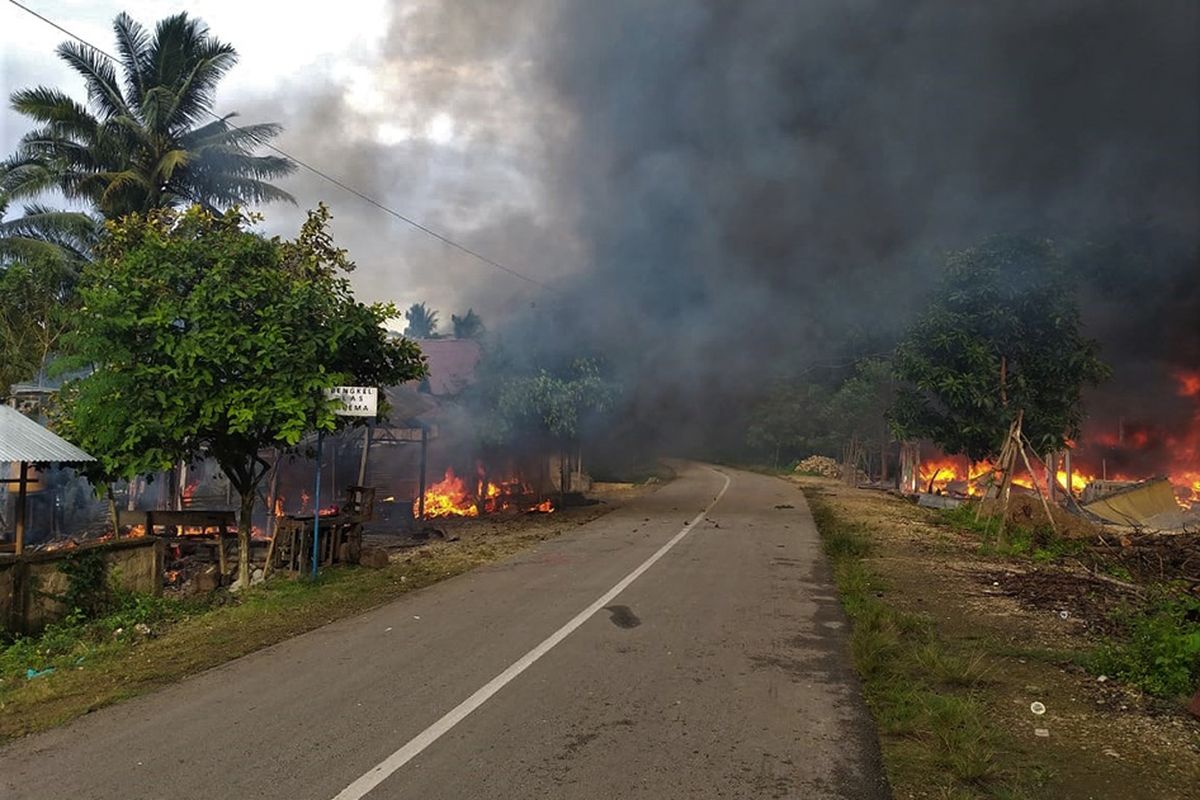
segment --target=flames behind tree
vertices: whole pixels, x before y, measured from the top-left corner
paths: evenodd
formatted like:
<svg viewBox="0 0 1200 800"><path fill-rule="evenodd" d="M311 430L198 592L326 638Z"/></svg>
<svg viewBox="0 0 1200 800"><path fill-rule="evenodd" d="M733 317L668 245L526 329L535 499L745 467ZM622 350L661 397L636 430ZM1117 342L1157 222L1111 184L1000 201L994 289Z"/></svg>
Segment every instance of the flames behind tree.
<svg viewBox="0 0 1200 800"><path fill-rule="evenodd" d="M1166 476L1174 487L1180 504L1184 509L1200 505L1200 370L1176 372L1177 395L1194 401L1195 407L1188 424L1174 430L1158 424L1119 420L1115 426L1109 421L1093 421L1085 427L1084 435L1073 449L1072 492L1077 495L1091 482L1100 479L1130 481ZM974 496L982 493L994 472L992 464L985 461L972 464L965 458L940 455L922 460L919 472L922 490L939 492L954 491ZM1032 488L1034 479L1046 487L1045 466L1035 459L1033 477L1023 470L1013 479L1016 485ZM1057 470L1058 487L1066 487L1067 477L1064 469Z"/></svg>

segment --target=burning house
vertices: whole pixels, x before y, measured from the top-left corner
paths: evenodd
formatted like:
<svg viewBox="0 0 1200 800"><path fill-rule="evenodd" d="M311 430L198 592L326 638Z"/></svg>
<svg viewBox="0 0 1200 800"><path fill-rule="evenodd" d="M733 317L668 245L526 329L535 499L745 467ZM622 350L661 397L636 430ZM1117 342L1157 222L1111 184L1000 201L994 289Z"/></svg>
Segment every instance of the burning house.
<svg viewBox="0 0 1200 800"><path fill-rule="evenodd" d="M1027 468L1013 477L1014 486L1032 491L1036 485L1051 498L1068 503L1100 522L1156 529L1176 529L1200 523L1200 372L1175 372L1174 400L1183 407L1191 406L1190 417L1184 412L1181 423L1173 427L1157 422L1140 422L1122 416L1113 421L1093 417L1085 424L1080 438L1066 451L1031 458L1032 474ZM982 495L995 481L995 464L945 455L926 445L907 477L905 491L965 498Z"/></svg>

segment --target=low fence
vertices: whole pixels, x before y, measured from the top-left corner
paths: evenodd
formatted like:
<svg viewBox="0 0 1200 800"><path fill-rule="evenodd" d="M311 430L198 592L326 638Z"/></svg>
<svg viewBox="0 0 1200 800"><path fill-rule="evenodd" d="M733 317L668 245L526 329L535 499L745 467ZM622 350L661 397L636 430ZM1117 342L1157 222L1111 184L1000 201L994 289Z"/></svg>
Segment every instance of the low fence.
<svg viewBox="0 0 1200 800"><path fill-rule="evenodd" d="M86 550L100 552L109 578L114 585L129 591L150 594L160 594L163 586L164 543L154 535L89 544L84 544L75 548L44 551L28 551L20 555L0 553L0 621L7 631L21 633L34 633L64 616L67 610L60 599L67 589L67 577L60 569L63 560L71 554Z"/></svg>

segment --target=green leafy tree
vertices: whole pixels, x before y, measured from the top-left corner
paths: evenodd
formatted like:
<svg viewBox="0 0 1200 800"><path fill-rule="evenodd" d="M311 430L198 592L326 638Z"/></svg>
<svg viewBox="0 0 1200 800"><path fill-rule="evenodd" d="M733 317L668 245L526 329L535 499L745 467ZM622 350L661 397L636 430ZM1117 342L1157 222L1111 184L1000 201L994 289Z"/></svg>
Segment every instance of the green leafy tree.
<svg viewBox="0 0 1200 800"><path fill-rule="evenodd" d="M407 324L404 335L414 339L429 339L437 337L438 313L429 309L425 302L412 304L404 313Z"/></svg>
<svg viewBox="0 0 1200 800"><path fill-rule="evenodd" d="M43 86L16 91L11 98L12 107L38 125L23 137L0 177L0 198L15 199L56 191L72 199L85 201L110 220L128 213L194 203L221 208L240 203L293 199L269 182L289 174L296 168L286 157L256 155L254 151L280 133L279 124L263 123L234 127L231 115L210 119L217 84L238 59L233 47L212 37L203 22L182 13L161 20L152 34L124 13L113 21L121 74L105 56L88 46L68 40L57 48L58 56L83 78L88 91L85 105L59 89Z"/></svg>
<svg viewBox="0 0 1200 800"><path fill-rule="evenodd" d="M8 394L11 384L31 378L46 367L52 355L58 348L78 309L78 300L74 292L77 274L72 265L66 263L53 251L35 251L25 258L0 269L0 398Z"/></svg>
<svg viewBox="0 0 1200 800"><path fill-rule="evenodd" d="M451 318L453 327L454 337L459 339L478 338L482 337L485 331L481 318L472 309L468 309L467 313L462 316L452 314Z"/></svg>
<svg viewBox="0 0 1200 800"><path fill-rule="evenodd" d="M1039 451L1061 448L1067 438L1076 436L1083 418L1081 390L1106 378L1109 369L1098 359L1098 344L1082 335L1079 312L1059 254L1050 242L996 236L977 247L947 254L943 280L924 313L918 318L896 350L895 369L901 383L890 418L900 438L929 438L949 453L964 454L975 461L996 455L1017 412L1024 412L1023 431Z"/></svg>
<svg viewBox="0 0 1200 800"><path fill-rule="evenodd" d="M416 343L388 336L382 324L396 313L389 305L365 305L355 300L345 273L353 267L327 234L328 211L323 206L310 214L296 241L269 240L246 229L246 219L235 209L218 216L198 207L131 215L109 224L96 261L85 268L80 291L84 304L72 336L72 358L93 368L90 374L64 387L61 423L75 442L98 458L98 475L104 481L150 474L184 461L211 456L225 472L241 499L239 579L248 584L250 526L256 491L269 466L259 453L267 447L296 447L310 430L333 430L339 420L323 391L338 384L386 386L421 377L425 367Z"/></svg>
<svg viewBox="0 0 1200 800"><path fill-rule="evenodd" d="M855 367L855 373L841 384L830 399L827 414L831 431L844 443L853 440L863 443L869 457L872 452L879 455L880 480L887 481L887 452L893 438L887 415L895 400L895 375L890 361L877 358L869 358L858 362Z"/></svg>
<svg viewBox="0 0 1200 800"><path fill-rule="evenodd" d="M567 454L571 445L578 445L587 424L613 408L618 396L616 384L604 374L600 364L592 359L576 359L565 368L551 372L545 369L521 373L510 366L497 373L496 369L504 360L502 354L491 367L485 366L483 386L474 397L474 402L483 405L478 418L481 423L481 439L490 444L503 444L517 439L557 444L560 456L560 490L566 493L570 480ZM498 376L493 380L486 379L489 371Z"/></svg>
<svg viewBox="0 0 1200 800"><path fill-rule="evenodd" d="M746 426L746 443L759 456L770 459L775 467L789 460L817 453L833 452L835 444L828 418L830 392L819 383L780 379L771 383L762 397L751 407Z"/></svg>

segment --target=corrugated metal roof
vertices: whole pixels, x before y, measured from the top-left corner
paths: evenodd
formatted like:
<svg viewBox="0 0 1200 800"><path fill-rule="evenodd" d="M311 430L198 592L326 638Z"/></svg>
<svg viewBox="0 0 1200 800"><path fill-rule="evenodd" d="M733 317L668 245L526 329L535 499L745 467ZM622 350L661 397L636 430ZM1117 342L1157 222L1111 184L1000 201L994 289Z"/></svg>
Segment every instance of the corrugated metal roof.
<svg viewBox="0 0 1200 800"><path fill-rule="evenodd" d="M0 405L0 462L55 462L74 463L96 461L93 457L9 406Z"/></svg>

